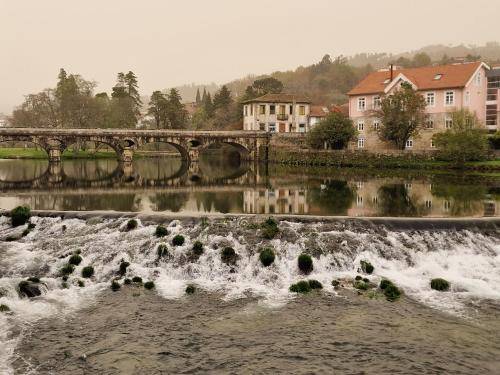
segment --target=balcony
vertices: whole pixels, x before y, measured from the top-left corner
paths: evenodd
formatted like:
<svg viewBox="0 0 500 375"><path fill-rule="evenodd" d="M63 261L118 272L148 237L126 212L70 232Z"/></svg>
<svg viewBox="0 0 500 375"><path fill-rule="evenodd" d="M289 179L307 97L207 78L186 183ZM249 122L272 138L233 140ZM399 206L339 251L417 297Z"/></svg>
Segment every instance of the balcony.
<svg viewBox="0 0 500 375"><path fill-rule="evenodd" d="M288 120L288 116L290 115L284 114L277 114L277 120L280 121L286 121Z"/></svg>

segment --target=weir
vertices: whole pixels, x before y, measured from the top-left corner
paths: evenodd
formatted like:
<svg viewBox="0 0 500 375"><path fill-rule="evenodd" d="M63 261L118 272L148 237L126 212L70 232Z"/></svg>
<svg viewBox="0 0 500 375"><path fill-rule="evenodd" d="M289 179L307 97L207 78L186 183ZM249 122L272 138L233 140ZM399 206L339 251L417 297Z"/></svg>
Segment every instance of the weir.
<svg viewBox="0 0 500 375"><path fill-rule="evenodd" d="M106 144L116 152L118 160L123 163L129 163L133 160L134 152L142 146L152 143L165 143L174 147L180 154L182 159L190 163L198 161L200 153L214 143L232 145L239 153L242 160L258 161L267 159L268 146L271 134L261 131L204 131L170 130L100 129L27 128L0 128L0 142L31 142L43 148L48 156L49 162L54 163L60 162L63 152L71 145L76 143L81 144L85 142L94 142Z"/></svg>

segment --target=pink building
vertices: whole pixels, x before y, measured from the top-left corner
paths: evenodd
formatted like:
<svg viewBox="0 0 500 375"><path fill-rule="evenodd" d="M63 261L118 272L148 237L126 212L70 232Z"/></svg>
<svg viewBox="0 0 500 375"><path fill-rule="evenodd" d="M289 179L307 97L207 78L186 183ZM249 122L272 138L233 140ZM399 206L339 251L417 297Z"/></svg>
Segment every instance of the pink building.
<svg viewBox="0 0 500 375"><path fill-rule="evenodd" d="M487 65L481 62L464 63L404 69L386 69L371 73L349 92L349 115L358 131L359 135L354 148L374 151L391 150L393 146L379 139L376 131L380 125L380 120L374 117L372 111L379 108L381 97L390 94L404 82L411 84L413 88L423 95L427 103L426 111L428 115L424 130L417 139L409 139L405 148L415 150L424 151L433 149L432 135L437 132L444 131L452 126L450 112L457 109L466 108L475 113L484 125L486 121L487 83L486 76L490 69Z"/></svg>

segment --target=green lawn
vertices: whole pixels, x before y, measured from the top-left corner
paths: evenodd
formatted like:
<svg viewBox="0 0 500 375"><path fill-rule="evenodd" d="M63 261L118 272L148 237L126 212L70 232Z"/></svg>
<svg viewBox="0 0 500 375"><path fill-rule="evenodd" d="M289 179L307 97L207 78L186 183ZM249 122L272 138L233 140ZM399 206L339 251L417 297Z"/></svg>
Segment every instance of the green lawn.
<svg viewBox="0 0 500 375"><path fill-rule="evenodd" d="M48 159L47 154L43 150L31 148L0 148L0 159ZM94 159L109 158L116 158L116 153L113 151L101 151L94 153L95 152L81 151L76 152L70 151L65 151L62 156L65 159L79 159L90 158Z"/></svg>

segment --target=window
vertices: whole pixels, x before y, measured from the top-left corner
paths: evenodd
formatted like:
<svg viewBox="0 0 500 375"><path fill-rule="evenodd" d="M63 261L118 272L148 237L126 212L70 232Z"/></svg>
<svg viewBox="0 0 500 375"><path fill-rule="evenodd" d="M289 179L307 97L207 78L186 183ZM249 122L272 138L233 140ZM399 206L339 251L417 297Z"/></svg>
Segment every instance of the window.
<svg viewBox="0 0 500 375"><path fill-rule="evenodd" d="M259 105L259 114L261 115L265 115L266 113L266 105Z"/></svg>
<svg viewBox="0 0 500 375"><path fill-rule="evenodd" d="M248 107L246 104L244 107L244 116L247 116L248 114Z"/></svg>
<svg viewBox="0 0 500 375"><path fill-rule="evenodd" d="M276 113L276 106L274 105L270 105L270 114L273 115Z"/></svg>
<svg viewBox="0 0 500 375"><path fill-rule="evenodd" d="M280 105L279 108L279 114L281 115L285 115L286 113L286 106L284 105Z"/></svg>
<svg viewBox="0 0 500 375"><path fill-rule="evenodd" d="M435 107L435 94L434 92L430 92L426 94L426 100L427 106Z"/></svg>
<svg viewBox="0 0 500 375"><path fill-rule="evenodd" d="M366 98L362 97L363 98L358 98L358 111L365 111L366 107Z"/></svg>
<svg viewBox="0 0 500 375"><path fill-rule="evenodd" d="M466 105L469 105L470 103L470 93L468 90L465 94L465 98L464 100Z"/></svg>
<svg viewBox="0 0 500 375"><path fill-rule="evenodd" d="M446 91L445 94L445 105L448 106L454 105L455 94L454 91Z"/></svg>
<svg viewBox="0 0 500 375"><path fill-rule="evenodd" d="M357 147L360 148L364 148L365 142L364 138L360 137L362 138L358 138Z"/></svg>
<svg viewBox="0 0 500 375"><path fill-rule="evenodd" d="M358 195L357 198L357 206L362 207L363 205L363 197Z"/></svg>
<svg viewBox="0 0 500 375"><path fill-rule="evenodd" d="M451 201L445 200L443 203L443 207L445 211L449 211L451 208Z"/></svg>
<svg viewBox="0 0 500 375"><path fill-rule="evenodd" d="M435 144L433 139L431 139L430 143L430 147L433 148L435 148Z"/></svg>
<svg viewBox="0 0 500 375"><path fill-rule="evenodd" d="M270 132L276 132L276 124L274 123L269 123L268 130Z"/></svg>
<svg viewBox="0 0 500 375"><path fill-rule="evenodd" d="M299 114L300 116L304 116L305 114L305 107L306 106L303 105L299 106Z"/></svg>
<svg viewBox="0 0 500 375"><path fill-rule="evenodd" d="M357 128L358 126L358 131L363 131L364 129L364 122L362 121L358 121Z"/></svg>
<svg viewBox="0 0 500 375"><path fill-rule="evenodd" d="M250 115L253 116L253 105L254 104L250 105Z"/></svg>
<svg viewBox="0 0 500 375"><path fill-rule="evenodd" d="M453 125L453 121L451 117L446 117L445 120L445 128L447 129L451 129Z"/></svg>
<svg viewBox="0 0 500 375"><path fill-rule="evenodd" d="M261 131L265 131L266 129L265 123L259 123L259 128Z"/></svg>
<svg viewBox="0 0 500 375"><path fill-rule="evenodd" d="M373 125L374 130L378 131L380 128L380 121L378 120L374 120Z"/></svg>
<svg viewBox="0 0 500 375"><path fill-rule="evenodd" d="M442 74L439 73L434 76L434 80L440 80L442 78Z"/></svg>
<svg viewBox="0 0 500 375"><path fill-rule="evenodd" d="M413 146L413 141L412 139L408 139L406 142L406 148L412 148Z"/></svg>
<svg viewBox="0 0 500 375"><path fill-rule="evenodd" d="M292 115L293 115L293 105L290 105L289 110L289 114Z"/></svg>
<svg viewBox="0 0 500 375"><path fill-rule="evenodd" d="M379 109L381 106L381 100L380 96L375 96L373 99L373 108L375 109Z"/></svg>
<svg viewBox="0 0 500 375"><path fill-rule="evenodd" d="M425 128L428 129L434 129L434 123L433 119L427 119L425 123Z"/></svg>
<svg viewBox="0 0 500 375"><path fill-rule="evenodd" d="M426 208L430 209L431 207L432 209L432 201L430 200L426 200L425 203Z"/></svg>
<svg viewBox="0 0 500 375"><path fill-rule="evenodd" d="M304 133L306 129L306 125L304 123L300 123L302 124L299 124L299 132Z"/></svg>

